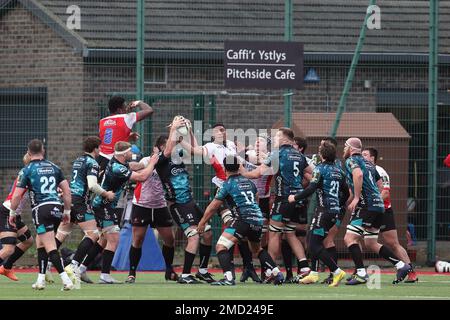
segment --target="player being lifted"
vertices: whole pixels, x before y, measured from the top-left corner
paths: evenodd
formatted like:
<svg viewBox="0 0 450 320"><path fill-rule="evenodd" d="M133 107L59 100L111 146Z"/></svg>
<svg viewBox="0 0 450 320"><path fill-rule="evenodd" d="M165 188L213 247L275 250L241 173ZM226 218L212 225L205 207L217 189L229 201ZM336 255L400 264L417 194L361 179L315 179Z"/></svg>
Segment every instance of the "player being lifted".
<svg viewBox="0 0 450 320"><path fill-rule="evenodd" d="M394 283L402 282L412 269L410 265L401 260L386 246L382 245L377 242L384 211L384 205L376 183L361 154L362 150L362 144L359 138L350 138L346 141L344 150L345 166L345 170L347 181L351 189L353 198L348 207L349 210L352 214L350 222L348 226L344 241L352 256L356 269L356 273L347 281L346 285L354 285L366 283L368 277L364 266L362 254L359 242L363 238L366 248L392 263L397 268L397 274Z"/></svg>
<svg viewBox="0 0 450 320"><path fill-rule="evenodd" d="M289 196L289 202L294 203L300 200L305 199L317 191L317 204L308 237L308 249L314 259L323 261L334 275L331 287L338 286L341 280L345 277L346 273L338 267L330 252L324 247L323 242L330 230L338 220L341 210L341 204L345 202L349 196L349 192L344 175L340 168L335 164L336 154L336 149L334 145L325 141L319 148L319 152L322 162L315 167L312 174L312 179L306 189L299 193ZM300 283L307 284L315 283L319 281L317 264L313 264L311 273L300 281ZM340 191L343 191L343 199L339 198Z"/></svg>
<svg viewBox="0 0 450 320"><path fill-rule="evenodd" d="M214 200L208 206L203 217L199 223L197 229L200 233L204 231L206 224L225 200L233 212L235 217L231 223L224 231L218 241L216 248L217 255L221 266L224 272L224 279L210 284L215 285L235 285L232 273L231 258L229 250L234 245L245 238L248 238L252 250L258 257L262 266L265 266L267 277L273 279L274 284L282 284L284 279L282 274L271 257L265 250L260 247L260 242L262 233L263 217L262 213L257 203L257 189L253 182L239 174L240 164L235 156L231 156L224 159L224 166L227 178L217 193Z"/></svg>
<svg viewBox="0 0 450 320"><path fill-rule="evenodd" d="M112 284L120 282L111 277L110 272L112 262L119 240L119 221L121 213L121 209L117 208L117 203L126 184L130 180L141 182L146 180L152 173L157 160L157 156L152 157L147 167L137 172L131 171L128 165L128 161L132 160L131 144L127 142L117 142L114 148L115 150L113 157L106 167L105 172L101 186L102 189L111 191L115 193L115 198L111 201L98 195L94 198L92 206L97 223L97 227L101 229L102 236L89 250L87 255L80 266L80 273L83 273L96 256L103 250L102 257L102 268L100 278L100 284Z"/></svg>
<svg viewBox="0 0 450 320"><path fill-rule="evenodd" d="M164 190L160 179L155 169L151 175L146 181L137 183L134 193L131 215L132 233L132 242L129 253L130 268L128 277L126 283L134 283L136 279L136 272L142 253L142 246L149 225L157 230L163 241L162 252L166 265L165 280L178 281L178 276L174 271L172 266L175 250L175 240L172 228L173 222L171 215L168 209L164 194ZM168 137L163 135L157 138L154 150L154 155L164 151ZM150 157L145 157L139 162L145 167L150 160Z"/></svg>
<svg viewBox="0 0 450 320"><path fill-rule="evenodd" d="M61 258L56 246L55 237L55 230L61 222L64 224L68 223L70 219L70 213L71 201L69 184L64 178L61 169L51 162L44 159L45 150L41 140L33 139L28 144L28 153L30 157L30 162L21 172L13 195L11 200L9 222L14 228L16 225L16 211L24 192L28 190L31 203L33 221L35 225L37 234L36 239L36 246L38 250L38 256L43 256L44 260L50 259L60 276L63 283L63 290L70 290L74 288L73 283L67 274L64 270ZM41 271L38 277L38 281L32 286L34 289L41 290L45 288L45 273ZM59 197L57 189L59 187L63 193L64 211Z"/></svg>
<svg viewBox="0 0 450 320"><path fill-rule="evenodd" d="M189 175L182 158L184 155L184 149L178 144L179 138L177 129L186 126L186 119L179 117L175 117L170 127L169 137L163 152L159 153L159 158L156 169L164 188L170 212L177 225L182 229L187 239L182 276L178 278L178 283L185 284L192 284L201 283L191 273L192 265L199 247L200 263L196 277L210 283L215 281L207 270L211 251L212 233L209 229L202 234L202 238L200 243L200 237L196 230L198 223L203 215L202 211L195 202L193 198L189 180Z"/></svg>
<svg viewBox="0 0 450 320"><path fill-rule="evenodd" d="M114 96L109 99L108 106L110 115L104 118L99 121L99 134L101 141L99 157L97 159L100 169L100 177L101 177L108 163L113 158L115 144L120 141L126 142L135 140L140 136L136 133L132 132L132 128L135 123L143 120L153 114L153 109L147 104L141 101L134 101L127 105L125 103L125 98L118 96ZM138 107L142 110L138 112L131 112Z"/></svg>
<svg viewBox="0 0 450 320"><path fill-rule="evenodd" d="M269 253L274 260L279 256L281 237L285 232L287 240L299 262L300 269L309 268L305 253L303 246L295 234L296 224L290 221L298 216L297 206L302 204L302 201L292 204L288 202L288 196L293 195L303 190L302 181L305 173L312 174L312 169L307 163L305 158L298 150L294 149L293 144L294 134L292 130L288 128L280 128L277 132L274 139L274 147L279 149L277 151L273 151L260 167L250 172L243 172L244 176L251 179L255 179L260 177L265 174L275 174L275 178L276 198L271 211L269 230Z"/></svg>
<svg viewBox="0 0 450 320"><path fill-rule="evenodd" d="M115 197L115 192L104 190L98 183L99 166L96 160L99 154L99 148L101 141L97 136L89 136L83 140L83 148L84 154L79 157L73 162L72 171L72 178L70 185L72 203L70 224L60 225L56 236L57 248L61 245L72 231L73 225L76 224L83 230L84 236L75 253L70 264L65 269L70 277L73 273L78 277L74 281L79 281L79 277L85 282L92 283L84 269L82 273L79 272L79 267L89 250L99 238L99 233L92 208L92 194L100 196L109 201L113 201Z"/></svg>
<svg viewBox="0 0 450 320"><path fill-rule="evenodd" d="M13 265L33 244L33 238L30 231L26 225L22 222L20 214L25 204L27 197L23 196L17 209L16 210L17 215L16 220L16 227L11 226L8 221L11 202L12 197L17 186L18 178L16 178L13 184L12 188L5 201L0 206L0 241L2 248L0 251L0 274L5 276L14 281L19 281L12 269ZM23 162L26 167L30 163L30 158L28 152L23 158Z"/></svg>

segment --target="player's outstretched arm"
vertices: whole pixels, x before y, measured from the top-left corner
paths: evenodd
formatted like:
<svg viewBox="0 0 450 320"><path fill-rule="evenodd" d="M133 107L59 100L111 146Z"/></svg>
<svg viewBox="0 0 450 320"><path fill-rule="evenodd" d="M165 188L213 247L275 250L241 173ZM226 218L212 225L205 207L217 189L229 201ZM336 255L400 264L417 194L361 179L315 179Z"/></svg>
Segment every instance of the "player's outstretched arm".
<svg viewBox="0 0 450 320"><path fill-rule="evenodd" d="M61 181L58 187L62 190L62 197L64 205L63 223L67 223L70 221L71 201L71 193L69 184L67 180L62 180L64 181Z"/></svg>
<svg viewBox="0 0 450 320"><path fill-rule="evenodd" d="M9 224L15 227L16 211L18 207L21 200L22 196L26 191L26 188L16 187L11 200L10 210L9 217Z"/></svg>
<svg viewBox="0 0 450 320"><path fill-rule="evenodd" d="M170 127L170 131L168 140L167 141L166 146L164 150L164 155L166 158L170 158L173 150L175 147L178 141L177 136L177 129L180 127L185 125L185 120L183 119L178 119L173 121Z"/></svg>
<svg viewBox="0 0 450 320"><path fill-rule="evenodd" d="M115 193L111 191L107 191L102 188L98 183L97 177L92 175L88 175L87 178L88 185L89 191L90 191L105 198L110 201L113 201L115 197Z"/></svg>
<svg viewBox="0 0 450 320"><path fill-rule="evenodd" d="M288 199L289 202L291 203L308 198L310 196L317 190L318 184L314 182L310 182L312 183L309 183L308 187L300 192L294 195L290 195Z"/></svg>
<svg viewBox="0 0 450 320"><path fill-rule="evenodd" d="M145 119L145 118L149 117L154 113L153 108L146 103L142 101L133 101L129 106L128 111L132 111L134 108L138 107L141 109L136 115L136 121L138 122Z"/></svg>
<svg viewBox="0 0 450 320"><path fill-rule="evenodd" d="M204 214L197 227L197 231L200 233L204 232L205 226L207 223L211 218L218 210L223 203L223 201L217 199L213 199L206 209Z"/></svg>
<svg viewBox="0 0 450 320"><path fill-rule="evenodd" d="M153 171L155 167L155 166L159 159L159 155L158 154L154 154L150 159L149 164L144 169L137 172L132 172L130 179L134 181L141 182L145 181L149 178Z"/></svg>

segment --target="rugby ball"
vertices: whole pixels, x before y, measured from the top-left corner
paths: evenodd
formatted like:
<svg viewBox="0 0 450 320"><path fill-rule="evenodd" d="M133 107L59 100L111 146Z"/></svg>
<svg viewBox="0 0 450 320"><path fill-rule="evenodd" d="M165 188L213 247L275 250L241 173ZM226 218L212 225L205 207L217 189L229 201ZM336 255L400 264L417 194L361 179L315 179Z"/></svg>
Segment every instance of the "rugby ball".
<svg viewBox="0 0 450 320"><path fill-rule="evenodd" d="M435 265L435 268L436 272L441 273L446 273L450 272L450 263L443 261L437 261Z"/></svg>
<svg viewBox="0 0 450 320"><path fill-rule="evenodd" d="M177 129L177 132L181 135L185 136L188 135L191 128L192 127L190 121L182 116L180 114L173 119L173 121L180 120L180 119L185 120L185 126L182 126Z"/></svg>

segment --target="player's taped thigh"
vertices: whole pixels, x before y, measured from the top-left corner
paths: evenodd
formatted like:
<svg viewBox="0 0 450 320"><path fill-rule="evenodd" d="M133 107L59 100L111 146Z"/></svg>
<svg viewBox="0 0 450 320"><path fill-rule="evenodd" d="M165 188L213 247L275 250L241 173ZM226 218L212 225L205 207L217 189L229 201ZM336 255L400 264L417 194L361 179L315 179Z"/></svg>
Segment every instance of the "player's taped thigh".
<svg viewBox="0 0 450 320"><path fill-rule="evenodd" d="M347 224L347 232L358 235L359 236L364 236L364 232L365 232L364 228L361 226L357 226L349 224L348 226Z"/></svg>
<svg viewBox="0 0 450 320"><path fill-rule="evenodd" d="M227 209L220 213L220 214L223 224L226 224L232 220L233 220L233 216L231 211Z"/></svg>
<svg viewBox="0 0 450 320"><path fill-rule="evenodd" d="M284 229L284 227L282 226L276 226L272 224L270 224L269 227L269 231L272 232L279 233L283 233Z"/></svg>
<svg viewBox="0 0 450 320"><path fill-rule="evenodd" d="M262 228L262 233L267 233L269 230L269 225L265 224L267 225L263 225Z"/></svg>
<svg viewBox="0 0 450 320"><path fill-rule="evenodd" d="M65 236L65 237L70 236L71 232L72 234L72 229L68 231L62 230L61 231L58 227L57 233L59 233Z"/></svg>
<svg viewBox="0 0 450 320"><path fill-rule="evenodd" d="M31 233L29 229L27 229L23 234L17 237L18 242L24 242L26 241L32 237Z"/></svg>
<svg viewBox="0 0 450 320"><path fill-rule="evenodd" d="M102 233L105 234L110 234L119 233L120 231L120 227L117 225L113 225L103 228Z"/></svg>
<svg viewBox="0 0 450 320"><path fill-rule="evenodd" d="M235 243L231 240L222 235L221 235L219 239L218 240L217 244L224 246L228 251L234 244Z"/></svg>
<svg viewBox="0 0 450 320"><path fill-rule="evenodd" d="M370 231L365 229L363 234L364 238L369 239L378 239L379 234L380 230L378 229L374 231Z"/></svg>
<svg viewBox="0 0 450 320"><path fill-rule="evenodd" d="M83 239L84 238L88 237L93 236L97 238L100 236L100 233L98 229L86 229L88 230L83 230L84 234L84 235Z"/></svg>
<svg viewBox="0 0 450 320"><path fill-rule="evenodd" d="M295 224L291 224L289 223L284 226L283 231L285 233L294 233L296 230L296 226Z"/></svg>
<svg viewBox="0 0 450 320"><path fill-rule="evenodd" d="M16 245L17 241L17 238L15 237L5 237L1 239L0 238L0 243L3 245Z"/></svg>

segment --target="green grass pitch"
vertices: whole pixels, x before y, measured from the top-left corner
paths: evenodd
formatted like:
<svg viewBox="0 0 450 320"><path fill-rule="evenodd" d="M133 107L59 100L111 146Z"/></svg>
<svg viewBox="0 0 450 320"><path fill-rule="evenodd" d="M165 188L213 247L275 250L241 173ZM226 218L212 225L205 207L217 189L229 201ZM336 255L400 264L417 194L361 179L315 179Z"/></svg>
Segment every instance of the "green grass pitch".
<svg viewBox="0 0 450 320"><path fill-rule="evenodd" d="M336 288L329 288L325 285L318 284L308 285L284 284L283 286L265 285L248 282L244 284L240 283L233 287L213 287L208 284L190 285L183 285L172 282L165 282L163 273L139 273L135 284L102 285L98 284L83 284L81 289L68 292L62 292L59 277L54 273L56 284L47 285L46 290L36 291L30 287L37 277L35 273L17 273L20 282L13 282L4 277L0 277L0 293L3 300L42 299L65 299L69 300L82 299L90 300L101 299L139 300L146 299L155 300L159 299L170 300L234 299L269 300L284 300L291 299L296 300L355 299L386 300L409 299L450 299L450 276L442 275L419 275L419 283L411 284L402 283L398 285L391 285L394 275L382 275L381 282L381 289L369 289L363 285L351 287L342 284ZM126 273L117 273L113 276L119 280L126 280ZM90 271L89 275L92 280L98 281L99 273ZM222 274L215 274L216 279ZM323 279L326 274L322 274Z"/></svg>

